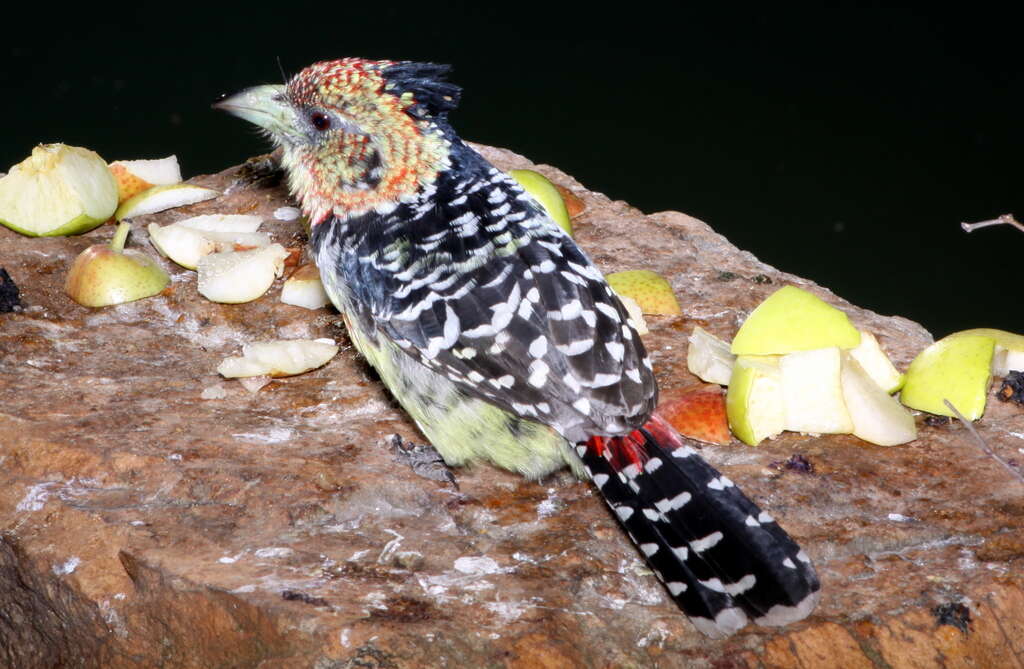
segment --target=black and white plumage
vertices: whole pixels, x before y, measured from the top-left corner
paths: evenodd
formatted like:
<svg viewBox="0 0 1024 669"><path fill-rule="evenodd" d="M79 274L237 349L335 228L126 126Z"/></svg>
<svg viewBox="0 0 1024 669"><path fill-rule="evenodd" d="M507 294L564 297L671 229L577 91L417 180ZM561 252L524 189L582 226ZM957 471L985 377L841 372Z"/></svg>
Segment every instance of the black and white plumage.
<svg viewBox="0 0 1024 669"><path fill-rule="evenodd" d="M449 465L482 459L536 478L566 465L589 475L672 596L705 635L724 637L751 620L768 625L786 624L807 616L818 601L820 584L806 555L772 519L686 445L655 413L657 389L650 360L623 306L585 254L517 183L463 144L446 120L459 95L439 66L348 59L314 64L284 86L262 86L240 93L219 106L259 125L282 147L289 183L313 223L311 244L327 292L345 318L354 342Z"/></svg>

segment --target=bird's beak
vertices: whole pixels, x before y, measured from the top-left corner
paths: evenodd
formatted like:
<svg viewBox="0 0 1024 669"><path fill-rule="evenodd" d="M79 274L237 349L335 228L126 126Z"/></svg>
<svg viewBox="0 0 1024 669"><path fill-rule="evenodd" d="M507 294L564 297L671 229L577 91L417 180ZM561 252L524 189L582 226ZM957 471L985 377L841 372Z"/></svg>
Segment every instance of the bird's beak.
<svg viewBox="0 0 1024 669"><path fill-rule="evenodd" d="M214 104L213 108L222 110L252 123L280 138L285 138L295 126L293 117L294 113L285 96L285 85L262 85L246 89L236 94L226 97Z"/></svg>

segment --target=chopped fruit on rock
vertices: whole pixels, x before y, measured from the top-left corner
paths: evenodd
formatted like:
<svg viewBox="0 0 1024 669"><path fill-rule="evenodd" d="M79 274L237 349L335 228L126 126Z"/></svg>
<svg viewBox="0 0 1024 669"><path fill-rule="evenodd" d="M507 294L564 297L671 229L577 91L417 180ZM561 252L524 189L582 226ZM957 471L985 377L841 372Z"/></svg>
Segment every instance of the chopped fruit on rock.
<svg viewBox="0 0 1024 669"><path fill-rule="evenodd" d="M732 341L731 352L737 355L758 355L781 354L831 347L846 349L854 348L860 344L860 334L850 322L846 314L808 292L793 286L784 286L767 298L751 312Z"/></svg>
<svg viewBox="0 0 1024 669"><path fill-rule="evenodd" d="M131 225L126 222L119 225L113 239L109 245L93 245L84 250L73 262L65 281L65 290L70 297L83 306L98 307L124 303L156 295L165 289L170 280L166 272L150 257L137 251L123 249Z"/></svg>
<svg viewBox="0 0 1024 669"><path fill-rule="evenodd" d="M269 235L253 231L259 227L261 221L258 217L240 216L235 220L226 215L205 215L184 220L165 226L150 224L147 228L154 246L164 255L187 269L196 269L199 261L202 257L211 253L238 250L250 250L268 246L271 242Z"/></svg>
<svg viewBox="0 0 1024 669"><path fill-rule="evenodd" d="M571 236L573 232L570 216L562 196L555 186L543 175L535 171L526 169L513 169L508 172L545 210L550 218L556 222L565 232Z"/></svg>
<svg viewBox="0 0 1024 669"><path fill-rule="evenodd" d="M676 397L665 400L658 406L658 413L674 427L682 435L704 442L724 445L732 442L732 436L729 430L725 397L719 389L703 389L687 392Z"/></svg>
<svg viewBox="0 0 1024 669"><path fill-rule="evenodd" d="M118 202L124 202L136 194L154 186L180 183L182 179L179 165L175 155L163 159L116 161L109 165L110 171L117 181L118 191Z"/></svg>
<svg viewBox="0 0 1024 669"><path fill-rule="evenodd" d="M117 207L117 185L104 160L94 152L87 149L60 144L37 145L29 157L11 168L8 174L0 179L0 224L28 236L54 236L75 234L91 230L109 219Z"/></svg>
<svg viewBox="0 0 1024 669"><path fill-rule="evenodd" d="M991 337L995 342L995 350L993 360L992 373L997 376L1005 377L1012 371L1024 371L1024 335L1014 333L1002 330L989 328L977 328L957 332L950 335L946 338L965 336L982 336Z"/></svg>
<svg viewBox="0 0 1024 669"><path fill-rule="evenodd" d="M317 266L311 264L300 266L285 282L281 292L281 301L286 304L303 307L312 310L319 309L329 304L330 300L322 284Z"/></svg>
<svg viewBox="0 0 1024 669"><path fill-rule="evenodd" d="M682 310L671 286L665 278L655 272L647 270L627 270L606 275L606 280L613 290L620 296L630 297L636 301L644 314L657 315L682 315Z"/></svg>
<svg viewBox="0 0 1024 669"><path fill-rule="evenodd" d="M689 371L705 382L729 385L736 357L730 351L729 344L719 339L699 326L695 326L693 331L688 340L687 363Z"/></svg>
<svg viewBox="0 0 1024 669"><path fill-rule="evenodd" d="M252 301L263 295L270 288L275 278L283 274L284 260L290 253L279 244L275 243L258 250L214 253L202 257L198 263L198 290L203 296L212 301L223 303L242 303Z"/></svg>
<svg viewBox="0 0 1024 669"><path fill-rule="evenodd" d="M740 356L736 359L726 397L726 405L729 424L733 432L740 440L749 445L756 445L764 439L777 437L785 428L785 409L782 396L781 375L777 358Z"/></svg>
<svg viewBox="0 0 1024 669"><path fill-rule="evenodd" d="M854 427L844 400L840 378L841 365L840 348L832 347L793 352L782 356L779 361L786 430L811 434L852 433Z"/></svg>
<svg viewBox="0 0 1024 669"><path fill-rule="evenodd" d="M633 298L627 296L619 295L620 300L626 309L628 316L628 320L631 321L634 328L641 336L649 333L649 329L640 306Z"/></svg>
<svg viewBox="0 0 1024 669"><path fill-rule="evenodd" d="M876 445L889 446L905 443L917 439L916 426L913 416L893 397L888 394L868 373L851 352L842 352L841 371L841 382L843 398L853 425L852 434Z"/></svg>
<svg viewBox="0 0 1024 669"><path fill-rule="evenodd" d="M976 420L983 415L992 378L992 368L996 342L994 338L986 335L955 333L932 344L919 354L911 363L907 371L905 381L900 393L900 401L905 405L918 410L945 416L956 416L946 405L946 399L968 420Z"/></svg>
<svg viewBox="0 0 1024 669"><path fill-rule="evenodd" d="M218 366L217 371L223 376L230 378L267 376L278 377L297 375L321 367L337 354L339 348L332 340L326 339L310 340L301 339L297 340L282 340L244 345L242 357L228 357Z"/></svg>
<svg viewBox="0 0 1024 669"><path fill-rule="evenodd" d="M154 186L133 196L118 206L114 215L118 221L128 218L145 215L177 207L196 203L217 197L220 193L214 190L184 183Z"/></svg>
<svg viewBox="0 0 1024 669"><path fill-rule="evenodd" d="M898 371L881 348L875 336L868 332L860 331L861 341L859 345L848 352L858 362L863 369L875 382L881 388L887 393L894 393L902 386L905 376Z"/></svg>

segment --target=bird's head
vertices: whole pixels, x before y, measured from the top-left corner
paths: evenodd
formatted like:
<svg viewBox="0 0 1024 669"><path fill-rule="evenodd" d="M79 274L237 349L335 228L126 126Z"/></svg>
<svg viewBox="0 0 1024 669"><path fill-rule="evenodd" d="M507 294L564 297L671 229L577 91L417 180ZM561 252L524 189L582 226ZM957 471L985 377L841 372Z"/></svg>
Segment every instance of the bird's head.
<svg viewBox="0 0 1024 669"><path fill-rule="evenodd" d="M303 70L284 85L260 85L226 98L213 106L258 125L283 151L283 162L291 188L313 225L332 215L344 218L373 211L387 212L400 202L410 200L449 165L449 153L454 136L447 123L446 114L458 104L459 88L443 80L449 66L408 62L374 61L353 58L316 63Z"/></svg>

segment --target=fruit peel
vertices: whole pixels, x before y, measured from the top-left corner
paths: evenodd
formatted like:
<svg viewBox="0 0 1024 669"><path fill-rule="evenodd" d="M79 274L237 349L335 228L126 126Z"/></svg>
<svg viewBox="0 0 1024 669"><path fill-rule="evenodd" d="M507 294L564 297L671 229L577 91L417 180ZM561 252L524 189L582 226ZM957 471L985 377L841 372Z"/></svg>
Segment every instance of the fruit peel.
<svg viewBox="0 0 1024 669"><path fill-rule="evenodd" d="M682 310L670 284L664 277L650 270L627 270L609 274L605 277L608 283L617 294L635 299L644 314L657 315L682 315Z"/></svg>
<svg viewBox="0 0 1024 669"><path fill-rule="evenodd" d="M833 347L852 349L860 344L860 334L844 312L830 305L811 293L796 287L787 285L774 292L753 310L738 331L731 344L731 353L739 355L789 354L793 352Z"/></svg>
<svg viewBox="0 0 1024 669"><path fill-rule="evenodd" d="M682 435L708 443L726 445L732 442L732 436L729 429L725 397L720 389L700 388L702 389L685 392L675 397L667 399L660 404L657 410L658 414L668 422Z"/></svg>

